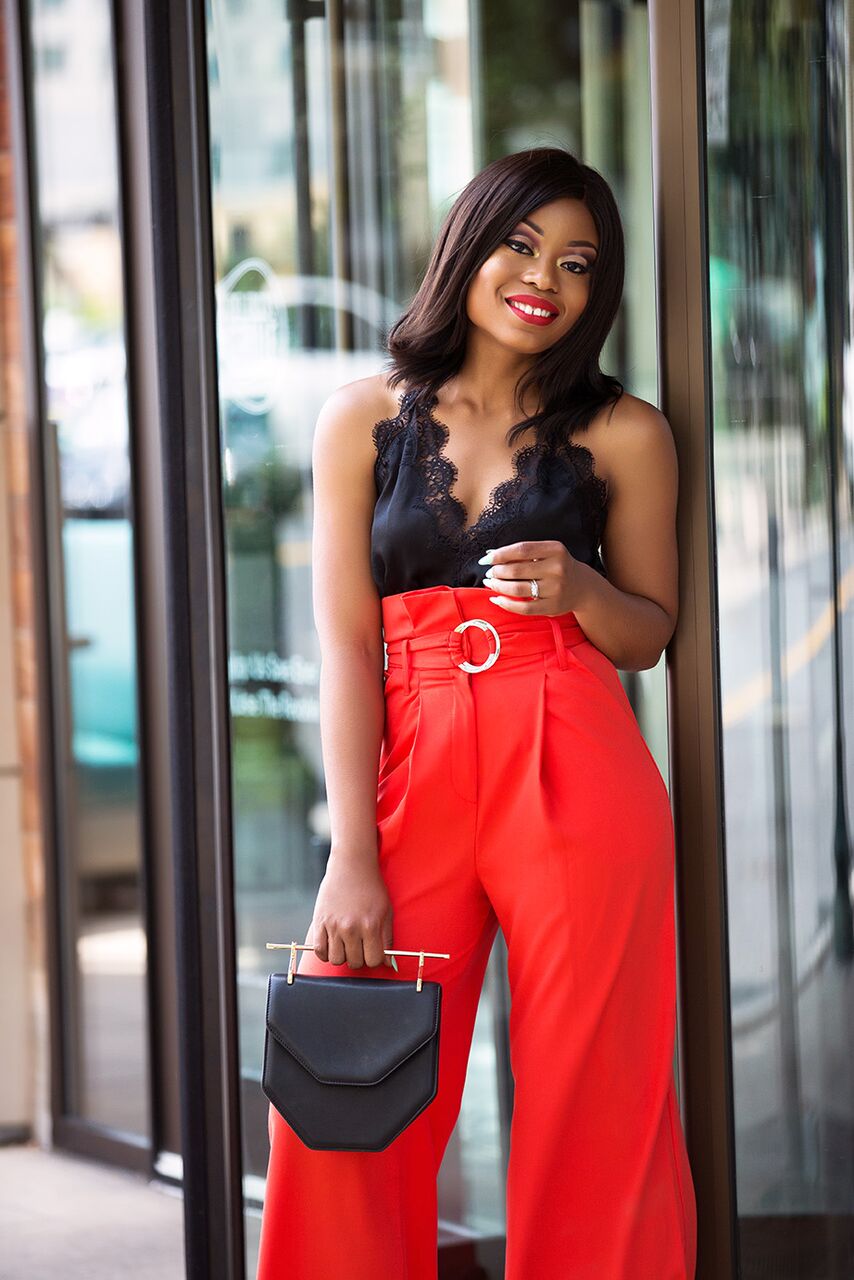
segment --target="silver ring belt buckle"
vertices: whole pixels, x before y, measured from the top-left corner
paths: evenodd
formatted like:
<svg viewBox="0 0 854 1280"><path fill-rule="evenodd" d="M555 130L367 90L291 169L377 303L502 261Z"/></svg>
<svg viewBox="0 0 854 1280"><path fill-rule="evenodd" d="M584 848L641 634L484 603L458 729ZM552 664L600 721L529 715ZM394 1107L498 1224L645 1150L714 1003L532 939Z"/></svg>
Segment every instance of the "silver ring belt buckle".
<svg viewBox="0 0 854 1280"><path fill-rule="evenodd" d="M479 665L463 660L456 663L463 670L469 672L479 672L487 669L493 665L499 656L500 648L500 637L494 626L486 620L478 618L466 620L458 624L453 630L460 633L470 626L476 626L483 630L491 633L495 639L495 650L489 654L485 661Z"/></svg>

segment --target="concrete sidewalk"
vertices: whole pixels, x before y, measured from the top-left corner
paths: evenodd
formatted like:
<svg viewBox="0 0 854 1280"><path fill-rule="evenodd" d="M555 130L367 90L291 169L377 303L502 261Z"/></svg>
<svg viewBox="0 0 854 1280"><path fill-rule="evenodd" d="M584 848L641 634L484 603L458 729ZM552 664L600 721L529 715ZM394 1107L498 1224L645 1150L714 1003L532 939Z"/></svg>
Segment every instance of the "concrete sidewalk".
<svg viewBox="0 0 854 1280"><path fill-rule="evenodd" d="M113 1169L61 1152L46 1152L32 1145L0 1148L0 1280L115 1280L119 1276L139 1280L184 1280L183 1201L181 1193L128 1172Z"/></svg>

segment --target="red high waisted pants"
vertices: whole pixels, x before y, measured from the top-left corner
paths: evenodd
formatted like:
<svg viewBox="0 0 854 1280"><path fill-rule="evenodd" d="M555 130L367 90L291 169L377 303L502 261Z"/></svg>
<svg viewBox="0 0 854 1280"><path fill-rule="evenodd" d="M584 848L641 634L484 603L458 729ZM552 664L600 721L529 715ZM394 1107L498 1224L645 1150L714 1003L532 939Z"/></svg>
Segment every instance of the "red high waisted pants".
<svg viewBox="0 0 854 1280"><path fill-rule="evenodd" d="M271 1105L269 1113L270 1154L257 1280L435 1280L437 1273L437 1174L460 1104L485 966L499 925L507 942L511 998L510 1057L515 1084L506 1197L506 1280L694 1280L697 1210L672 1073L676 1014L673 831L669 795L611 661L586 638L573 612L554 617L514 615L489 602L486 588L437 586L384 597L386 726L379 765L377 816L380 867L393 903L393 947L450 952L450 960L426 960L424 976L443 984L438 1093L425 1110L381 1153L326 1152L307 1149ZM325 964L308 951L300 953L300 973L398 977L392 968ZM458 663L483 664L496 647L495 635L474 625L456 632L459 622L477 617L491 623L501 640L495 663L471 674ZM398 957L399 978L414 978L418 958Z"/></svg>

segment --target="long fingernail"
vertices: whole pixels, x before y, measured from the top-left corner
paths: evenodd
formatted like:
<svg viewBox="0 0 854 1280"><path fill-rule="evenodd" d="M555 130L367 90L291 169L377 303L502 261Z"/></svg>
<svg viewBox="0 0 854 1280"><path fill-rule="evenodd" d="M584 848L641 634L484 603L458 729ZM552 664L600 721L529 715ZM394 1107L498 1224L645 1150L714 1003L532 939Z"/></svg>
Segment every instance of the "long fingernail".
<svg viewBox="0 0 854 1280"><path fill-rule="evenodd" d="M484 554L477 562L479 564L492 564L492 558L495 549L489 549Z"/></svg>

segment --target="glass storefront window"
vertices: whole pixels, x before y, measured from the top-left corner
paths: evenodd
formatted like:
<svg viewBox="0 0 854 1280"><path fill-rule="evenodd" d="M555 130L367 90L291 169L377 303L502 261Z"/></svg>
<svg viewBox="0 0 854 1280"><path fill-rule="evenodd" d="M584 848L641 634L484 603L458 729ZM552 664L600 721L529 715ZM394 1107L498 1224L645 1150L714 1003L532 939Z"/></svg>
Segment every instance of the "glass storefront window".
<svg viewBox="0 0 854 1280"><path fill-rule="evenodd" d="M709 257L712 334L714 455L726 853L737 1189L742 1276L847 1277L854 1273L854 1081L850 847L854 758L854 622L850 608L854 570L849 234L851 198L850 4L840 0L820 6L705 0Z"/></svg>
<svg viewBox="0 0 854 1280"><path fill-rule="evenodd" d="M248 1274L254 1274L258 1214L267 1162L266 1100L260 1087L266 981L280 954L265 952L265 940L304 939L330 845L318 727L318 649L310 603L311 445L318 409L333 389L382 368L381 334L414 294L444 212L465 182L490 159L526 145L566 145L605 174L615 189L628 241L624 305L602 361L632 392L653 401L657 398L647 13L644 5L594 2L558 13L546 4L478 6L430 0L406 4L377 0L352 12L338 4L289 10L274 0L209 1L206 6L221 428L226 539L235 862ZM502 1275L505 1170L512 1092L506 1046L507 996L500 936L481 998L461 1115L440 1173L440 1243L475 1249L484 1275ZM663 665L632 679L640 718L663 772L667 773Z"/></svg>
<svg viewBox="0 0 854 1280"><path fill-rule="evenodd" d="M54 595L55 687L65 739L58 745L59 881L65 1086L64 1112L136 1138L150 1135L148 1062L147 961L142 899L139 754L133 524L112 16L109 0L30 0L36 163L37 234L41 267L46 422L42 426L48 476L49 528L57 533L48 550L59 591Z"/></svg>

